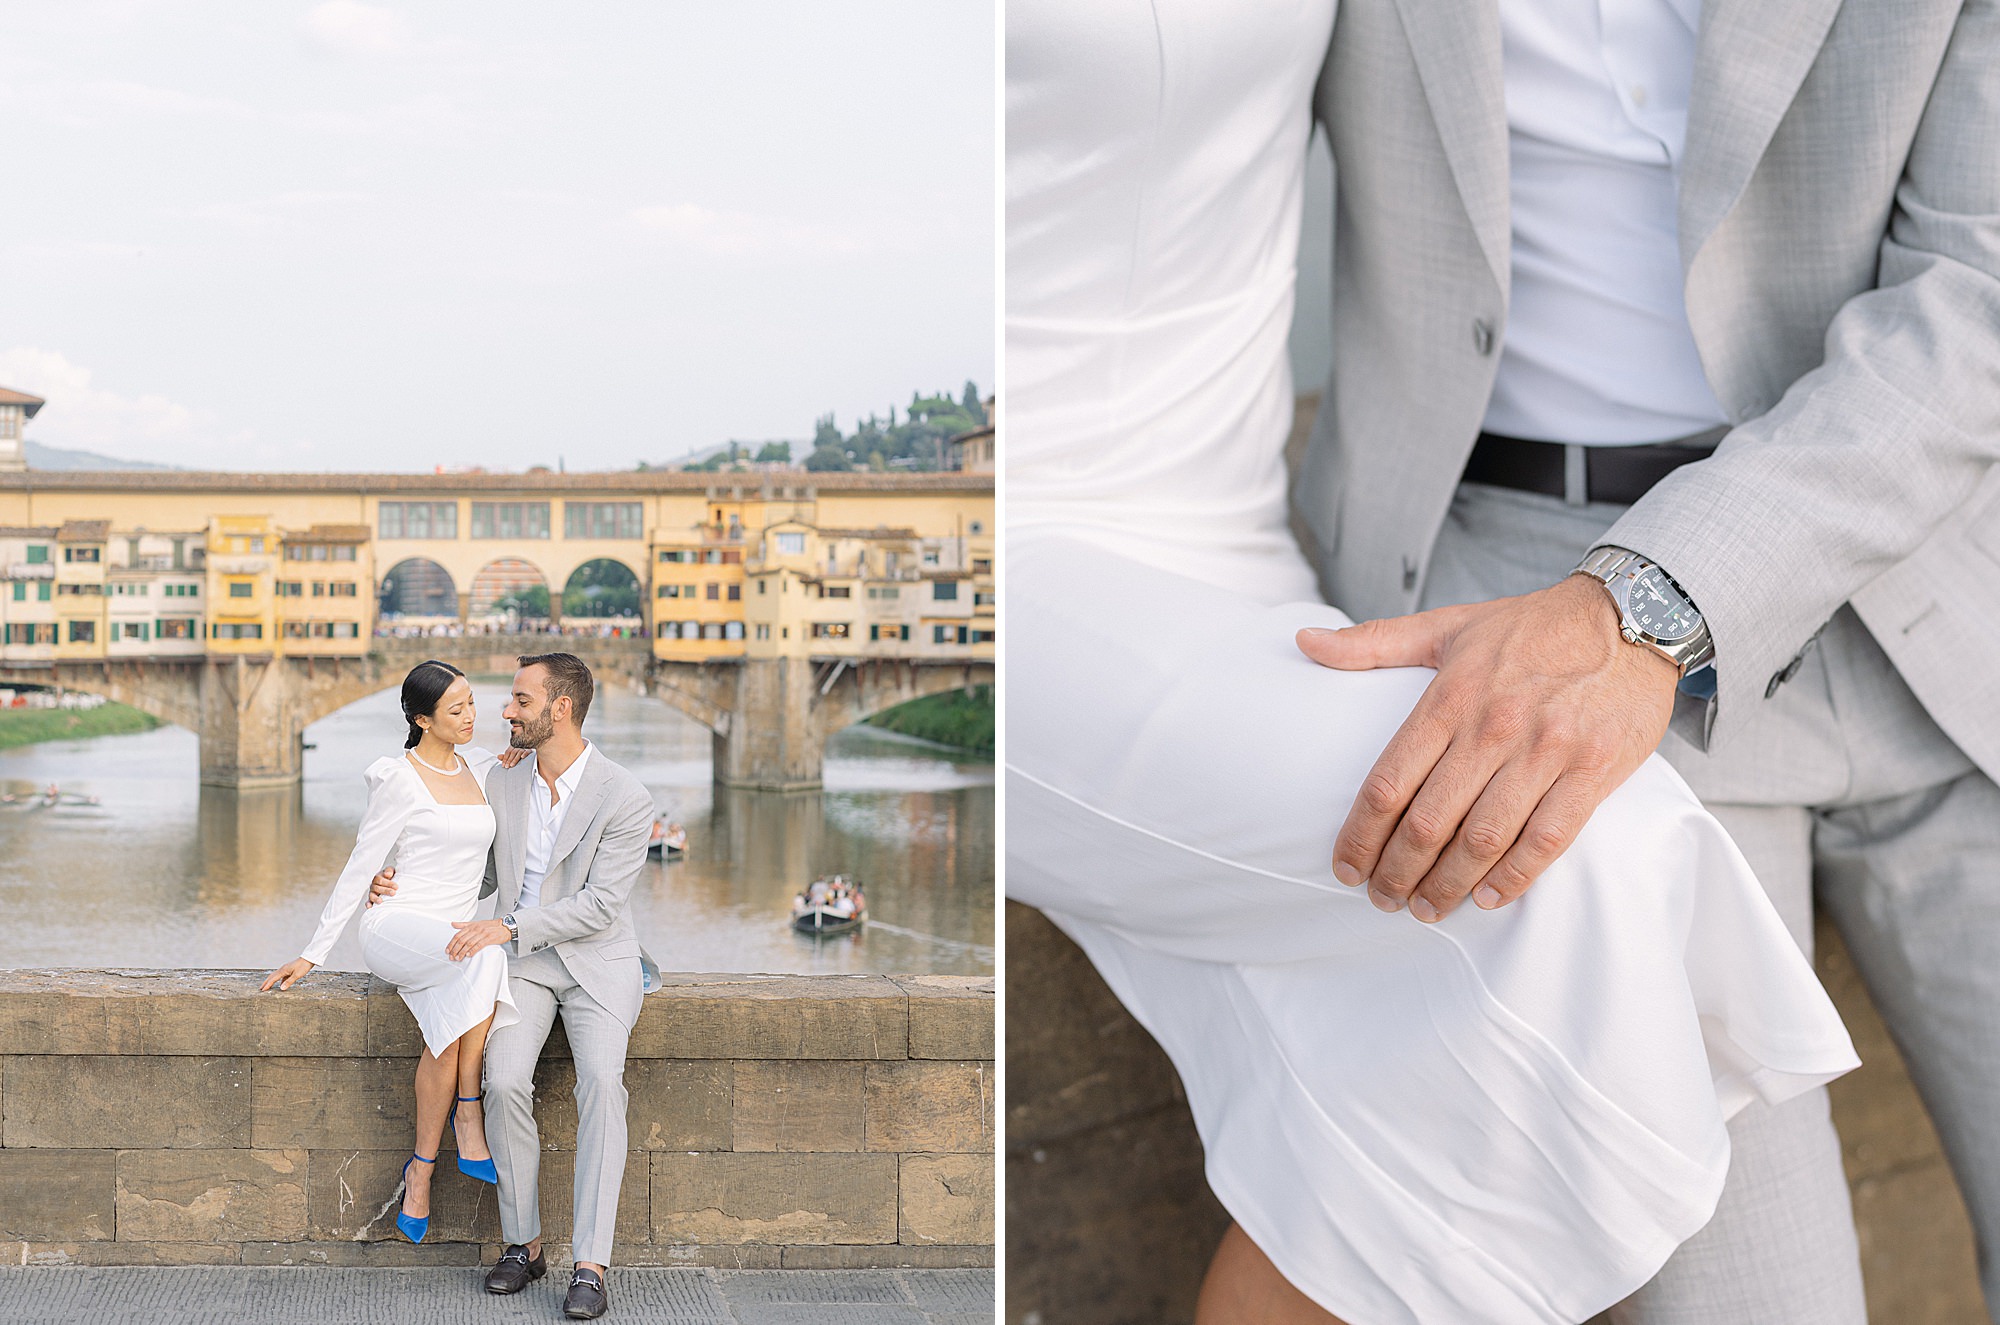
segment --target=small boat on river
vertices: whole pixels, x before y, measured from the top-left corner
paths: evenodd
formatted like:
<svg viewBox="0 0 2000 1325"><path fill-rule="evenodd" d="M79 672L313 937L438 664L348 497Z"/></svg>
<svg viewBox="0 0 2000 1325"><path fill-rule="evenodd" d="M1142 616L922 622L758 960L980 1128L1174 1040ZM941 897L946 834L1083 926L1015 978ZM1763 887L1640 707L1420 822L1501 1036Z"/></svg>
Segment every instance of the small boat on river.
<svg viewBox="0 0 2000 1325"><path fill-rule="evenodd" d="M688 837L686 829L680 823L669 823L663 818L657 818L654 822L648 848L649 854L666 859L680 857L685 853Z"/></svg>
<svg viewBox="0 0 2000 1325"><path fill-rule="evenodd" d="M836 874L815 880L805 891L795 895L791 912L790 925L795 932L821 937L850 932L859 929L866 919L866 901L860 886L844 875Z"/></svg>
<svg viewBox="0 0 2000 1325"><path fill-rule="evenodd" d="M24 808L51 808L61 805L95 806L101 804L99 797L82 793L62 791L57 784L51 783L44 791L22 794L8 793L0 794L0 805L17 806Z"/></svg>

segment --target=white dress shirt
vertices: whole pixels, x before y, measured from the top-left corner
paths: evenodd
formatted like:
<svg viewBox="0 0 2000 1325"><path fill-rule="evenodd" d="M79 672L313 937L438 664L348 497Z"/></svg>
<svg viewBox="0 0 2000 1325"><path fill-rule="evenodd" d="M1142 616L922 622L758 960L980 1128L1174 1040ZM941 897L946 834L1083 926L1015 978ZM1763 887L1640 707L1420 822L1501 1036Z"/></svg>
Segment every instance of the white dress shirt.
<svg viewBox="0 0 2000 1325"><path fill-rule="evenodd" d="M1631 444L1663 441L1706 430L1728 420L1703 374L1686 315L1677 230L1678 175L1684 144L1701 0L1499 0L1505 101L1509 130L1512 249L1511 304L1485 430L1505 435L1557 442Z"/></svg>
<svg viewBox="0 0 2000 1325"><path fill-rule="evenodd" d="M584 769L590 758L593 747L586 741L582 752L555 781L556 795L552 804L547 783L537 771L530 793L531 815L526 844L523 884L517 909L538 906L541 885L552 862L551 857Z"/></svg>

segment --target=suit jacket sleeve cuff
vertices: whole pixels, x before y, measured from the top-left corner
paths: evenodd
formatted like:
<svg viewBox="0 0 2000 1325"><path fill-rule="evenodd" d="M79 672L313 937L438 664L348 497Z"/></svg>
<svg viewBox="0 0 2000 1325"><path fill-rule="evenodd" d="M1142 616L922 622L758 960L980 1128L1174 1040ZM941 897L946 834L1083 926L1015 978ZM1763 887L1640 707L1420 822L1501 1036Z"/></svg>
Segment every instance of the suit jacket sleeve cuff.
<svg viewBox="0 0 2000 1325"><path fill-rule="evenodd" d="M1596 544L1628 548L1661 566L1688 595L1708 625L1715 651L1713 694L1707 697L1679 692L1669 726L1697 749L1708 751L1726 745L1741 724L1790 680L1839 599L1825 613L1807 592L1789 593L1778 570L1789 558L1744 535L1726 516L1701 500L1696 465L1670 475L1599 538ZM1674 500L1676 486L1691 488L1694 500Z"/></svg>

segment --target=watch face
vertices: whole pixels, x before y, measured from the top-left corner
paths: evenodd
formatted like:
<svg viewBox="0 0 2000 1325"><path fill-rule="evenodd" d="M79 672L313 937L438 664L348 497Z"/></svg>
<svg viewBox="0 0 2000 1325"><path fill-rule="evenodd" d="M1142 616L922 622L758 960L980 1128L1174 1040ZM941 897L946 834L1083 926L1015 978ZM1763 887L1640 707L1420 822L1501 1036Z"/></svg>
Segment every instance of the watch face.
<svg viewBox="0 0 2000 1325"><path fill-rule="evenodd" d="M1680 640L1693 633L1701 624L1701 615L1689 600L1677 590L1658 566L1645 570L1633 580L1628 597L1628 608L1633 624L1659 641Z"/></svg>

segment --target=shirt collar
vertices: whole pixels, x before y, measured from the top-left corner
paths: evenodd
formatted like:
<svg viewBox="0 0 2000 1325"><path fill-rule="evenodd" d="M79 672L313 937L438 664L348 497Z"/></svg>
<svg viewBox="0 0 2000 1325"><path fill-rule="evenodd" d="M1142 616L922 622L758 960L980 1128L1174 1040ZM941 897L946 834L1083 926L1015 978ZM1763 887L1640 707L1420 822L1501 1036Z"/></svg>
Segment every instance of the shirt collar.
<svg viewBox="0 0 2000 1325"><path fill-rule="evenodd" d="M578 785L584 770L589 761L593 746L586 740L582 751L565 772L557 778L557 784L566 798Z"/></svg>
<svg viewBox="0 0 2000 1325"><path fill-rule="evenodd" d="M556 786L559 792L558 805L566 805L579 783L592 754L593 747L590 742L585 741L583 750L567 769L556 780Z"/></svg>

